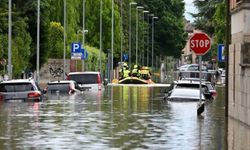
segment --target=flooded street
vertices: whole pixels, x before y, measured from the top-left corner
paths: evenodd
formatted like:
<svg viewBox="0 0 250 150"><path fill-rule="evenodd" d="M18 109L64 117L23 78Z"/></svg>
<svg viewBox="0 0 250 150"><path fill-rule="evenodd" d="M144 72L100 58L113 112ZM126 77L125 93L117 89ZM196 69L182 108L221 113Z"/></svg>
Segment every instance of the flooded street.
<svg viewBox="0 0 250 150"><path fill-rule="evenodd" d="M48 100L38 103L1 103L0 108L0 149L98 149L136 149L187 149L191 150L204 149L227 149L227 142L225 118L224 95L224 88L217 88L218 95L216 100L206 103L205 111L202 116L197 116L196 112L197 106L197 102L183 103L173 102L169 103L162 100L166 87L156 87L114 86L115 87L108 86L102 91L92 93L88 91L79 96L71 98L73 100Z"/></svg>

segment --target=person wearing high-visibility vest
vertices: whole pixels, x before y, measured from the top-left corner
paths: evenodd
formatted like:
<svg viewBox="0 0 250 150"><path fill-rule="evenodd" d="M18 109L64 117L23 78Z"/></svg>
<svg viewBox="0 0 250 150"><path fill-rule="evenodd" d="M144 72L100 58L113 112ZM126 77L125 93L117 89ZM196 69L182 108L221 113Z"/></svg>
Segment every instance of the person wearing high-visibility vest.
<svg viewBox="0 0 250 150"><path fill-rule="evenodd" d="M138 65L134 65L132 72L132 76L134 77L138 77L139 79L140 75L140 71L138 67Z"/></svg>
<svg viewBox="0 0 250 150"><path fill-rule="evenodd" d="M119 70L120 78L120 80L125 78L128 77L129 77L130 71L129 71L127 63L124 63L122 69Z"/></svg>
<svg viewBox="0 0 250 150"><path fill-rule="evenodd" d="M149 80L151 78L151 74L148 67L147 66L143 66L145 67L142 67L141 72L141 78L145 80Z"/></svg>

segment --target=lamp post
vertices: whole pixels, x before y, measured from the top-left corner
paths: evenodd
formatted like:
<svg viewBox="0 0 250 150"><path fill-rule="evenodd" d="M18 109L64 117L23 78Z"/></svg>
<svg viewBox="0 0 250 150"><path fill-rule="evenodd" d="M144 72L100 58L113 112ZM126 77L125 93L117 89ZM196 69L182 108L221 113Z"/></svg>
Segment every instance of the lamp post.
<svg viewBox="0 0 250 150"><path fill-rule="evenodd" d="M10 80L12 77L12 49L11 45L12 41L12 13L11 15L12 10L11 6L12 4L12 0L9 0L8 8L9 6L8 15L8 75Z"/></svg>
<svg viewBox="0 0 250 150"><path fill-rule="evenodd" d="M139 6L137 6L136 9L136 64L138 64L138 17L139 19L138 14L139 9L143 9L145 7Z"/></svg>
<svg viewBox="0 0 250 150"><path fill-rule="evenodd" d="M145 11L147 10L143 11L143 27L142 25L143 31L142 37L143 39L143 47L142 51L143 49L142 56L142 65L145 65L144 61L145 59L144 60L145 50L145 43L144 39L145 41L144 36L144 23L145 13L149 13L149 11Z"/></svg>
<svg viewBox="0 0 250 150"><path fill-rule="evenodd" d="M39 72L40 72L39 69L40 63L39 65L40 61L39 63L40 51L40 44L39 46L40 42L40 0L36 1L38 2L37 11L37 64L36 68L37 72L36 76L37 74L36 79L38 83L39 81L39 77L40 79Z"/></svg>
<svg viewBox="0 0 250 150"><path fill-rule="evenodd" d="M83 12L82 17L83 23L83 27L82 31L84 31L84 32L82 32L83 39L82 40L82 48L84 48L85 44L85 4L85 0L81 1L83 2L83 7L82 14ZM84 67L85 64L83 63L85 63L83 59L82 62L82 70L83 72L85 68Z"/></svg>
<svg viewBox="0 0 250 150"><path fill-rule="evenodd" d="M137 3L135 2L130 2L129 5L129 68L131 71L131 5L137 5Z"/></svg>
<svg viewBox="0 0 250 150"><path fill-rule="evenodd" d="M148 14L147 20L148 22L148 26L147 39L147 66L149 66L149 40L150 32L149 34L150 30L150 25L149 27L150 23L149 21L150 21L149 17L152 16L154 16L154 14Z"/></svg>
<svg viewBox="0 0 250 150"><path fill-rule="evenodd" d="M120 47L121 45L120 50L121 48L120 57L120 62L124 61L122 60L123 52L123 0L121 0L120 3L120 10L121 8L120 13L121 20L120 23L120 42L121 40Z"/></svg>
<svg viewBox="0 0 250 150"><path fill-rule="evenodd" d="M66 0L64 0L64 47L63 62L63 79L65 79L65 74L66 64L65 60L66 62L66 4L67 6Z"/></svg>
<svg viewBox="0 0 250 150"><path fill-rule="evenodd" d="M154 19L158 19L158 17L154 17L156 16L152 17L152 63L151 66L153 71L153 69L154 65L153 67L154 63L153 64L154 60Z"/></svg>
<svg viewBox="0 0 250 150"><path fill-rule="evenodd" d="M99 70L101 74L101 64L102 66L101 62L101 58L102 44L102 8L103 10L102 6L103 6L102 0L100 0L100 43L99 58Z"/></svg>
<svg viewBox="0 0 250 150"><path fill-rule="evenodd" d="M113 58L114 44L114 0L112 0L112 29L111 33L112 31L111 36L112 34L111 43L111 73L112 77L111 75L111 81L109 82L112 82L113 76Z"/></svg>

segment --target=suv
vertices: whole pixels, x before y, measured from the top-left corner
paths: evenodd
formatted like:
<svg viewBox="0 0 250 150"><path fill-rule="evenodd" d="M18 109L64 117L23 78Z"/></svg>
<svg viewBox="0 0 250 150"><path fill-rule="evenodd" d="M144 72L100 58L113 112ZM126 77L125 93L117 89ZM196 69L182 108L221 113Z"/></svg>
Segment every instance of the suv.
<svg viewBox="0 0 250 150"><path fill-rule="evenodd" d="M32 79L18 79L14 80L4 81L0 83L0 100L9 101L15 101L13 102L22 101L42 101L43 97L44 91L41 91L41 90L37 83Z"/></svg>
<svg viewBox="0 0 250 150"><path fill-rule="evenodd" d="M102 89L102 82L100 72L70 72L69 74L68 72L67 80L72 80L76 81L78 85L82 88L88 89L91 90L97 90L97 91Z"/></svg>

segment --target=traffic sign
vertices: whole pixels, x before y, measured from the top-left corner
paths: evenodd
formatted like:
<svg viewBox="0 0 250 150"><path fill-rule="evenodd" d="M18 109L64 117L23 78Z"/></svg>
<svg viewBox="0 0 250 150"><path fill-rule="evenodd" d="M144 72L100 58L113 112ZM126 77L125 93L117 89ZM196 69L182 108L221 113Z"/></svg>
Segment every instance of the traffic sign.
<svg viewBox="0 0 250 150"><path fill-rule="evenodd" d="M85 50L81 48L81 43L71 43L71 59L78 60L84 59L83 55Z"/></svg>
<svg viewBox="0 0 250 150"><path fill-rule="evenodd" d="M71 53L81 53L81 43L71 43Z"/></svg>
<svg viewBox="0 0 250 150"><path fill-rule="evenodd" d="M218 61L220 62L224 62L225 61L224 48L225 48L224 44L219 44L218 47Z"/></svg>
<svg viewBox="0 0 250 150"><path fill-rule="evenodd" d="M210 50L211 46L211 42L210 38L207 34L203 33L196 33L190 38L189 42L189 46L192 51L197 55L204 55Z"/></svg>
<svg viewBox="0 0 250 150"><path fill-rule="evenodd" d="M129 57L128 54L123 54L123 61L127 61Z"/></svg>

